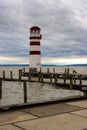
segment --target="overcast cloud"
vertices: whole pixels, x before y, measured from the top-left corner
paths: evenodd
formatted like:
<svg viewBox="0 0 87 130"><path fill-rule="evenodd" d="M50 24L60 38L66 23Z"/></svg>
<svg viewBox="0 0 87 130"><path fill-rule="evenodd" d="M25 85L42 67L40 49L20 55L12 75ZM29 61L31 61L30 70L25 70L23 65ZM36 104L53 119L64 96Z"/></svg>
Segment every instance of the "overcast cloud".
<svg viewBox="0 0 87 130"><path fill-rule="evenodd" d="M42 63L49 63L62 64L83 63L87 63L87 0L0 0L0 63L29 63L29 28L34 25L37 25L41 27L42 38L41 43Z"/></svg>

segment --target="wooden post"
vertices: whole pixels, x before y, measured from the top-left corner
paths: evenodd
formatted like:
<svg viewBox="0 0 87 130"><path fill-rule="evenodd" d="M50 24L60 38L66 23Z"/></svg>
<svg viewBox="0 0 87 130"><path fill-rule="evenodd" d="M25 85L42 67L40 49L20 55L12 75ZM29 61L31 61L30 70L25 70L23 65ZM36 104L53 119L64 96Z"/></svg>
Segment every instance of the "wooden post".
<svg viewBox="0 0 87 130"><path fill-rule="evenodd" d="M31 74L32 77L34 77L34 71L32 71Z"/></svg>
<svg viewBox="0 0 87 130"><path fill-rule="evenodd" d="M57 73L57 84L58 82L59 75Z"/></svg>
<svg viewBox="0 0 87 130"><path fill-rule="evenodd" d="M55 74L54 78L54 82L56 85L57 81L57 74Z"/></svg>
<svg viewBox="0 0 87 130"><path fill-rule="evenodd" d="M29 71L30 73L30 69L29 67Z"/></svg>
<svg viewBox="0 0 87 130"><path fill-rule="evenodd" d="M52 74L50 74L50 81L52 84Z"/></svg>
<svg viewBox="0 0 87 130"><path fill-rule="evenodd" d="M41 82L43 82L43 74L41 74Z"/></svg>
<svg viewBox="0 0 87 130"><path fill-rule="evenodd" d="M74 78L70 77L70 89L73 89L73 79Z"/></svg>
<svg viewBox="0 0 87 130"><path fill-rule="evenodd" d="M41 73L39 71L38 76L38 81L40 82L41 77Z"/></svg>
<svg viewBox="0 0 87 130"><path fill-rule="evenodd" d="M22 70L20 68L19 73L19 81L21 81Z"/></svg>
<svg viewBox="0 0 87 130"><path fill-rule="evenodd" d="M55 68L53 68L53 73L55 73Z"/></svg>
<svg viewBox="0 0 87 130"><path fill-rule="evenodd" d="M10 75L11 81L13 79L13 75L12 71L10 71Z"/></svg>
<svg viewBox="0 0 87 130"><path fill-rule="evenodd" d="M49 73L49 68L47 68L47 73Z"/></svg>
<svg viewBox="0 0 87 130"><path fill-rule="evenodd" d="M40 74L42 71L41 66L40 68Z"/></svg>
<svg viewBox="0 0 87 130"><path fill-rule="evenodd" d="M23 72L25 72L25 68L23 68Z"/></svg>
<svg viewBox="0 0 87 130"><path fill-rule="evenodd" d="M3 79L5 79L5 71L3 71Z"/></svg>
<svg viewBox="0 0 87 130"><path fill-rule="evenodd" d="M63 75L64 84L66 84L66 74Z"/></svg>
<svg viewBox="0 0 87 130"><path fill-rule="evenodd" d="M2 80L0 78L0 99L2 99Z"/></svg>
<svg viewBox="0 0 87 130"><path fill-rule="evenodd" d="M82 85L82 79L80 74L79 79L79 84Z"/></svg>
<svg viewBox="0 0 87 130"><path fill-rule="evenodd" d="M29 72L28 75L28 81L31 81L31 77Z"/></svg>
<svg viewBox="0 0 87 130"><path fill-rule="evenodd" d="M76 84L76 79L74 74L73 76L74 84Z"/></svg>
<svg viewBox="0 0 87 130"><path fill-rule="evenodd" d="M23 87L24 99L24 103L27 103L27 83L25 82L23 82Z"/></svg>

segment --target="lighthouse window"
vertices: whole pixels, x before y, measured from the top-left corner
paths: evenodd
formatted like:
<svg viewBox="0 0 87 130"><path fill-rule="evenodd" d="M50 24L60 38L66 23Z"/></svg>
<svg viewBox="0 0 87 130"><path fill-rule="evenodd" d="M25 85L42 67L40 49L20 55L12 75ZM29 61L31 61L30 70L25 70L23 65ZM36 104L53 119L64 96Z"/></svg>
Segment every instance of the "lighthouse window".
<svg viewBox="0 0 87 130"><path fill-rule="evenodd" d="M36 33L38 33L38 30L36 30Z"/></svg>
<svg viewBox="0 0 87 130"><path fill-rule="evenodd" d="M33 29L33 34L35 32Z"/></svg>

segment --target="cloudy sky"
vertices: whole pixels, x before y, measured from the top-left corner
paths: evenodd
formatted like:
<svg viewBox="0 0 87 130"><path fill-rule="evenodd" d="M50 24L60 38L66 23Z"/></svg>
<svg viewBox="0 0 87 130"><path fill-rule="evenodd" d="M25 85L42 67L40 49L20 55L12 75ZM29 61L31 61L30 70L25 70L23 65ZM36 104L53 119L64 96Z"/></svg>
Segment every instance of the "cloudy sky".
<svg viewBox="0 0 87 130"><path fill-rule="evenodd" d="M72 64L83 63L87 63L87 0L0 0L0 64L15 63L29 63L29 28L34 25L37 25L41 27L42 40L41 41L41 46L42 64L48 63L55 64L63 65L64 64Z"/></svg>

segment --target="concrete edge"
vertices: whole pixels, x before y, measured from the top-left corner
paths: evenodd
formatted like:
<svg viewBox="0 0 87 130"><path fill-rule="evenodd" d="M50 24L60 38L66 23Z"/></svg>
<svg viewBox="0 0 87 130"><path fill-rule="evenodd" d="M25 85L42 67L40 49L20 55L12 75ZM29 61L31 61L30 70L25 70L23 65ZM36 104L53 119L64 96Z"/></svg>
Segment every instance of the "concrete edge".
<svg viewBox="0 0 87 130"><path fill-rule="evenodd" d="M53 104L66 102L73 101L75 101L87 99L87 97L85 96L74 96L70 97L65 97L67 98L63 97L65 98L60 98L55 100L47 101L40 102L30 103L25 103L19 104L9 105L1 106L0 108L0 112L4 112L8 111L21 109L26 108L36 107L37 106L41 106Z"/></svg>

